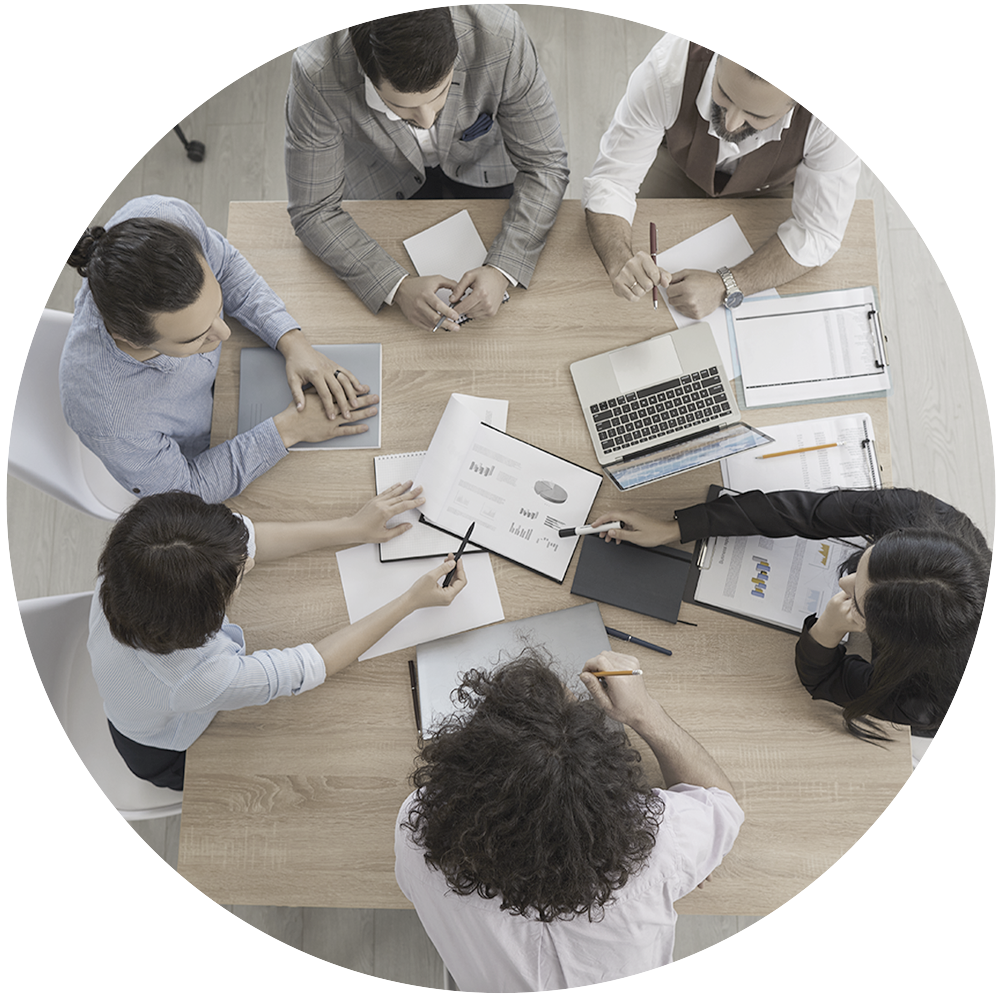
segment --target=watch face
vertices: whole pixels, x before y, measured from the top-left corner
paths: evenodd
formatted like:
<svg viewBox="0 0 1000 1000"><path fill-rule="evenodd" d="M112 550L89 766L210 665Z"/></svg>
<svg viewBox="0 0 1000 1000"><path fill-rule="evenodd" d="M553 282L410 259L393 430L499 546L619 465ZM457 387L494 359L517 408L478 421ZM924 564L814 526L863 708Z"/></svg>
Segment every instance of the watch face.
<svg viewBox="0 0 1000 1000"><path fill-rule="evenodd" d="M742 302L744 297L742 292L736 291L727 296L725 300L725 304L728 308L733 309L739 306Z"/></svg>

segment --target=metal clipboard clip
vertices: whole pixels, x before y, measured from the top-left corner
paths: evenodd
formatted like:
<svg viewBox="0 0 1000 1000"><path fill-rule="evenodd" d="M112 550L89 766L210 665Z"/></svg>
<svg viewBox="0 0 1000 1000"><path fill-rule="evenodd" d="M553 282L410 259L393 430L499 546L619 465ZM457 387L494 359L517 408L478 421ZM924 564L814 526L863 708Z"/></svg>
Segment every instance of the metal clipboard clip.
<svg viewBox="0 0 1000 1000"><path fill-rule="evenodd" d="M871 327L875 357L874 362L875 367L879 369L885 369L887 366L883 346L883 339L878 310L873 307L868 310L867 317Z"/></svg>

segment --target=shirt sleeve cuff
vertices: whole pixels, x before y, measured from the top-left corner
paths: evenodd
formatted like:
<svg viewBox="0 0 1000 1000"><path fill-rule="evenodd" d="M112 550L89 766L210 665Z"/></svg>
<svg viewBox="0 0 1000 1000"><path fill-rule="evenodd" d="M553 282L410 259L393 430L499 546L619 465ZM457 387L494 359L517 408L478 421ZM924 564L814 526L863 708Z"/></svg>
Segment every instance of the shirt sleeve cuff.
<svg viewBox="0 0 1000 1000"><path fill-rule="evenodd" d="M582 207L594 213L616 215L626 220L629 224L633 222L637 207L635 196L630 196L624 187L601 178L586 177L583 183Z"/></svg>
<svg viewBox="0 0 1000 1000"><path fill-rule="evenodd" d="M820 668L828 666L838 658L840 646L831 648L821 644L810 634L810 630L817 620L816 614L811 614L804 620L797 646L797 654L806 665Z"/></svg>
<svg viewBox="0 0 1000 1000"><path fill-rule="evenodd" d="M518 282L513 277L497 265L493 264L489 264L489 266L493 267L501 273L508 281L513 287L518 287Z"/></svg>
<svg viewBox="0 0 1000 1000"><path fill-rule="evenodd" d="M400 277L384 300L385 304L389 306L393 304L394 297L398 289L402 282L408 275L405 274Z"/></svg>

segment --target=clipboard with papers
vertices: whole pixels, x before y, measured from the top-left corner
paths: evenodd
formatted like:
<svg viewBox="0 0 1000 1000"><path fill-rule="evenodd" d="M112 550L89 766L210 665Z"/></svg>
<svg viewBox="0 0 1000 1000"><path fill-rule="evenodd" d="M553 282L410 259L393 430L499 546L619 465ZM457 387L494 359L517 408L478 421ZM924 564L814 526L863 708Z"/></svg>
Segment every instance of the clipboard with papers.
<svg viewBox="0 0 1000 1000"><path fill-rule="evenodd" d="M876 293L872 286L749 301L731 314L742 387L743 405L750 408L887 393L891 385L885 338L881 327Z"/></svg>
<svg viewBox="0 0 1000 1000"><path fill-rule="evenodd" d="M808 539L798 537L730 536L699 540L685 588L684 600L796 634L800 633L803 620L810 614L819 614L839 587L840 565L866 543L862 538ZM769 492L792 489L826 492L836 489L880 489L881 479L870 415L862 413L797 422L765 428L776 440L758 452L777 457L735 456L722 464L725 487L711 486L708 499L713 500L724 491L736 494L754 490Z"/></svg>

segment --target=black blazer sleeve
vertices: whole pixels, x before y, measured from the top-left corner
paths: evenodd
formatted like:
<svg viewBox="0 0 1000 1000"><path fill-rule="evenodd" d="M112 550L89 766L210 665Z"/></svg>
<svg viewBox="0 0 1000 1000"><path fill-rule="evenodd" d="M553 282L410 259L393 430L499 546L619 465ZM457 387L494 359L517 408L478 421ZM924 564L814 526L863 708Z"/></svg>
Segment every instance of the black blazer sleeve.
<svg viewBox="0 0 1000 1000"><path fill-rule="evenodd" d="M680 526L682 542L711 536L762 535L768 537L796 536L819 539L860 535L872 538L896 526L910 521L907 511L917 506L915 491L897 490L885 493L879 506L871 503L872 491L844 491L824 493L801 491L781 491L769 493L750 491L736 496L724 495L712 501L677 511L674 515Z"/></svg>

